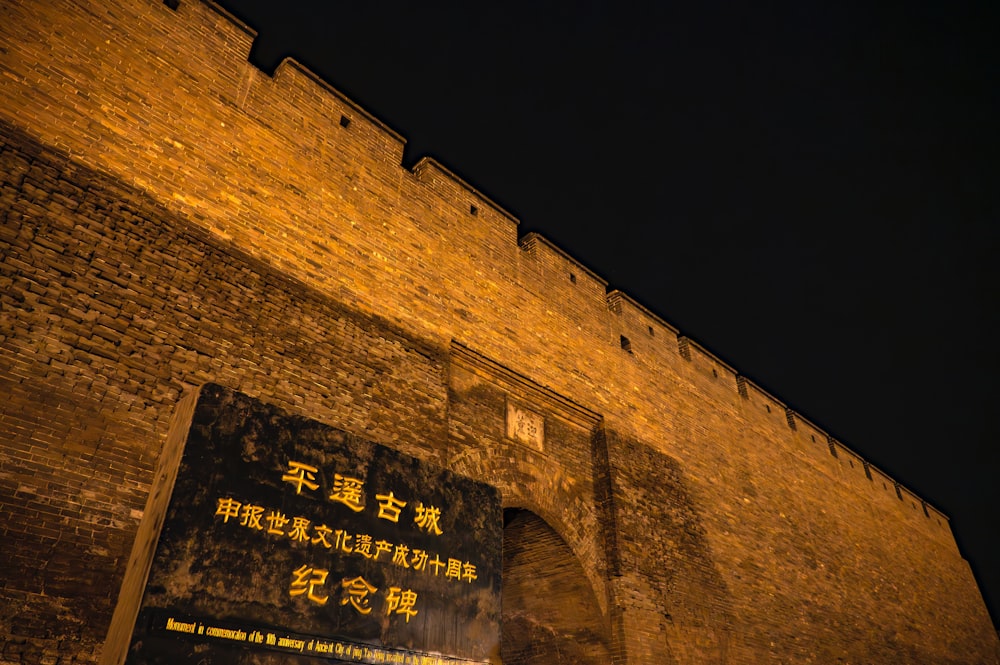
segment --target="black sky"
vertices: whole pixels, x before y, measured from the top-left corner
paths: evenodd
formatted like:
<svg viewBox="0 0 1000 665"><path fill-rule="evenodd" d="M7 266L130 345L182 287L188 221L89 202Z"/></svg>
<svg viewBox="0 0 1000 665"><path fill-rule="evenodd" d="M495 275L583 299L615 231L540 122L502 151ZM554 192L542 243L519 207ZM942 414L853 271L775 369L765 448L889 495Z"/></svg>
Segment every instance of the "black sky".
<svg viewBox="0 0 1000 665"><path fill-rule="evenodd" d="M432 154L521 220L521 232L538 231L951 517L953 530L981 585L996 622L1000 608L1000 427L994 414L1000 392L998 242L1000 170L999 4L954 2L851 5L842 2L732 3L615 2L393 3L226 0L223 5L259 32L251 60L270 72L283 56L293 56L408 138L406 163Z"/></svg>

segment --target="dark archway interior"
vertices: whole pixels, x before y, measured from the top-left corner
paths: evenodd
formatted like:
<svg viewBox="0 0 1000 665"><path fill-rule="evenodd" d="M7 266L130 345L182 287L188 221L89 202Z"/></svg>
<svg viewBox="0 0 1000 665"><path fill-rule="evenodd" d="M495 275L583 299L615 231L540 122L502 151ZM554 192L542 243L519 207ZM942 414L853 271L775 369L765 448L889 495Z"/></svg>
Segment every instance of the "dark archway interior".
<svg viewBox="0 0 1000 665"><path fill-rule="evenodd" d="M565 541L545 522L532 512L521 509L506 509L504 513L503 564L503 619L501 648L504 665L549 665L604 664L610 662L610 657L607 622L602 615L596 598L582 567Z"/></svg>

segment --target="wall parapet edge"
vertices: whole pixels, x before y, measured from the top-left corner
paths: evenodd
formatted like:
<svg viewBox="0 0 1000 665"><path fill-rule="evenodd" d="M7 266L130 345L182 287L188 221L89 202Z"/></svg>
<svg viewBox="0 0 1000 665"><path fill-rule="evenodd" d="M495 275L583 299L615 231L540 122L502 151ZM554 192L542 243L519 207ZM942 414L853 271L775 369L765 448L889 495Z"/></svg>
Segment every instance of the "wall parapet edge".
<svg viewBox="0 0 1000 665"><path fill-rule="evenodd" d="M536 245L541 245L549 251L557 255L569 265L578 269L590 279L606 289L609 282L543 235L537 232L532 231L527 233L520 237L518 241L519 245L522 249L530 254L536 252Z"/></svg>
<svg viewBox="0 0 1000 665"><path fill-rule="evenodd" d="M252 27L238 18L215 0L200 0L209 9L219 15L220 18L224 19L232 26L251 38L251 42L258 37L258 32ZM175 11L186 11L187 7L181 10L184 5L189 4L186 0L182 1L176 1L176 7L164 0L163 4Z"/></svg>
<svg viewBox="0 0 1000 665"><path fill-rule="evenodd" d="M481 203L486 205L516 227L519 225L519 220L512 214L443 164L434 157L422 156L412 168L413 174L420 180L425 180L428 171L436 171L452 181L456 185Z"/></svg>
<svg viewBox="0 0 1000 665"><path fill-rule="evenodd" d="M406 143L406 138L386 123L340 91L307 66L293 57L286 57L277 66L271 78L278 79L281 72L285 70L292 70L304 76L329 94L333 96L340 102L359 114L389 137L398 141L401 145ZM212 2L212 0L203 0L207 2Z"/></svg>
<svg viewBox="0 0 1000 665"><path fill-rule="evenodd" d="M539 233L527 233L522 238L517 238L518 219L432 158L422 158L412 170L419 180L422 173L440 174L453 187L483 203L501 218L510 222L503 240L511 239L515 246L529 253L537 247L542 247L576 270L602 292L602 306L608 317L604 321L612 323L617 315L609 306L608 282ZM225 31L218 24L225 21L232 25L230 32L238 36L256 38L257 32L224 9L214 0L184 0L171 19L185 19L202 22L197 27L202 32L208 31L221 38L209 44L212 50L230 49L246 60L248 53L243 51L247 40L241 38L236 45L223 39ZM393 157L398 159L395 165L401 172L407 172L401 161L405 138L308 68L292 58L285 58L270 79L282 85L289 79L300 78L313 85L318 84L321 92L329 95L362 116L375 132L384 138L384 143L395 143L397 147ZM651 320L663 323L666 329L681 337L674 327L639 304L625 293L616 290L619 302L636 305L642 312L652 315ZM735 369L700 344L684 336L689 352L692 344L701 354L740 377ZM452 201L461 208L461 204L448 189L428 187L431 192L445 200ZM782 410L788 410L787 406L752 382L751 385ZM650 369L666 362L666 354L650 355ZM617 334L604 340L609 351L619 344L619 340ZM488 216L480 215L474 218L474 223L483 224ZM281 94L276 85L267 91L268 95ZM209 218L214 209L199 210ZM734 393L735 403L739 404L739 395ZM335 130L336 119L329 123ZM512 282L517 280L517 276L511 276ZM150 0L148 4L161 4ZM227 58L232 59L232 53L228 53ZM7 81L4 85L16 85Z"/></svg>
<svg viewBox="0 0 1000 665"><path fill-rule="evenodd" d="M809 422L793 409L704 346L683 333L660 316L652 312L626 293L618 289L609 289L609 282L539 232L529 232L517 238L518 218L473 186L465 179L431 156L421 156L409 171L420 181L433 186L428 175L432 173L439 174L455 188L482 203L513 226L518 248L532 255L539 244L604 290L605 306L609 316L617 316L612 306L613 298L628 303L676 335L678 340L684 340L689 354L692 347L699 354L730 373L738 382L741 378L745 386L749 386L777 409L779 417L791 410L796 418ZM305 65L293 58L286 58L278 65L272 78L277 81L282 70L286 69L301 74L356 112L362 115L377 130L399 144L396 165L403 170L402 151L406 138L372 113L340 91ZM256 38L257 32L234 16L214 0L196 0L206 5L247 34ZM924 505L947 520L947 515L893 479L894 484L911 494ZM835 439L833 444L876 469L857 453ZM437 188L436 194L444 200L450 200L459 205L452 193ZM832 438L825 431L810 422L810 426ZM617 340L609 339L607 343L613 346ZM734 392L738 403L740 391Z"/></svg>

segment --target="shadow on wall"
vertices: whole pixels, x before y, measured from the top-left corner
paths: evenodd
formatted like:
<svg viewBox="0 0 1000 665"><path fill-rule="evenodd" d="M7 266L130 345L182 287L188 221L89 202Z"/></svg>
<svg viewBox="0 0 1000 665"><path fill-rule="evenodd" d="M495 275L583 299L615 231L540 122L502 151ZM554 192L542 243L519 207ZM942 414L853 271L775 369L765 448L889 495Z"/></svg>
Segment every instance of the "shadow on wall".
<svg viewBox="0 0 1000 665"><path fill-rule="evenodd" d="M610 547L611 568L619 579L617 590L618 601L627 617L631 613L645 616L639 620L646 626L658 615L659 634L663 636L664 662L726 662L733 623L733 613L730 592L714 561L703 524L677 460L612 431L607 432L612 499L612 514L617 526L617 537ZM626 618L626 632L637 620Z"/></svg>

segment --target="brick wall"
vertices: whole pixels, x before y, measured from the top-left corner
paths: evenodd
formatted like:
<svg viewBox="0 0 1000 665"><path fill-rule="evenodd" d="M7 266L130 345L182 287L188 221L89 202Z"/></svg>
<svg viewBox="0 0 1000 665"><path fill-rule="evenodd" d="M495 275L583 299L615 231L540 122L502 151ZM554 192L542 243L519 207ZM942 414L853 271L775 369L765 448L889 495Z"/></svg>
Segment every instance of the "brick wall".
<svg viewBox="0 0 1000 665"><path fill-rule="evenodd" d="M501 486L507 503L539 516L567 543L594 592L615 662L975 662L1000 662L996 633L944 517L865 463L815 427L655 317L538 235L517 238L517 221L436 162L423 160L412 171L400 167L403 139L291 60L271 78L246 63L253 33L210 4L183 1L176 11L155 0L121 0L114 3L13 0L0 6L0 118L3 122L0 293L0 500L3 510L1 662L91 662L99 650L172 408L184 390L212 380ZM509 399L539 411L554 438L547 453L505 438L502 407Z"/></svg>
<svg viewBox="0 0 1000 665"><path fill-rule="evenodd" d="M151 201L42 150L6 125L0 155L4 177L3 200L0 342L1 499L4 512L4 544L0 552L4 601L0 606L0 636L7 660L33 662L45 652L90 662L107 628L172 410L182 392L213 378L303 414L345 424L353 431L432 461L441 451L432 447L445 438L444 353L382 321L351 312L233 247L215 242L203 230L177 219Z"/></svg>

